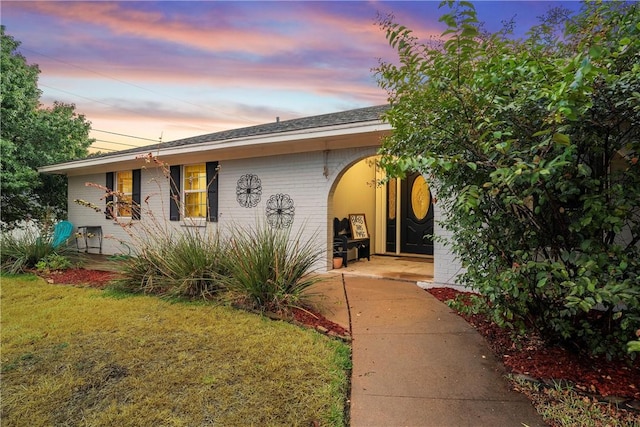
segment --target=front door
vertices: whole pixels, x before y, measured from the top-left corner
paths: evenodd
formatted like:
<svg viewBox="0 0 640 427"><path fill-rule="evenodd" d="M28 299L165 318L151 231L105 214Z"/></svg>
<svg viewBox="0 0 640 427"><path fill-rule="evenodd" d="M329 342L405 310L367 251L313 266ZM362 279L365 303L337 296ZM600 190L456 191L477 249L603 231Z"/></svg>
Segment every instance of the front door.
<svg viewBox="0 0 640 427"><path fill-rule="evenodd" d="M411 173L406 179L402 180L401 185L400 204L401 202L401 216L400 249L402 253L407 253L433 255L433 241L434 219L433 206L431 194L429 187L423 176L419 173Z"/></svg>

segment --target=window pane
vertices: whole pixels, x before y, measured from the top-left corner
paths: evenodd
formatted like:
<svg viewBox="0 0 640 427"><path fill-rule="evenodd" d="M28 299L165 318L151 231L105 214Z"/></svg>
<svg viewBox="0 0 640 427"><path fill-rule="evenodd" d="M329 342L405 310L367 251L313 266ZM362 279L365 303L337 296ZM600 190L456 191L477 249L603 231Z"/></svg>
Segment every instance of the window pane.
<svg viewBox="0 0 640 427"><path fill-rule="evenodd" d="M185 193L185 216L194 218L195 217L206 217L207 199L206 192L198 192L194 193Z"/></svg>
<svg viewBox="0 0 640 427"><path fill-rule="evenodd" d="M185 180L185 191L196 190L206 190L206 168L204 163L199 165L193 165L185 166L184 170Z"/></svg>
<svg viewBox="0 0 640 427"><path fill-rule="evenodd" d="M132 187L132 171L117 172L117 188L116 186L117 191L126 194L131 194L133 190Z"/></svg>
<svg viewBox="0 0 640 427"><path fill-rule="evenodd" d="M132 204L132 200L131 198L127 196L128 197L121 197L118 199L118 203L117 216L124 217L131 217L132 215L132 209L131 211Z"/></svg>
<svg viewBox="0 0 640 427"><path fill-rule="evenodd" d="M132 213L131 207L132 205L133 180L132 175L132 171L122 171L116 173L116 186L115 190L120 194L120 197L116 197L117 208L116 211L116 215L120 217L131 217Z"/></svg>

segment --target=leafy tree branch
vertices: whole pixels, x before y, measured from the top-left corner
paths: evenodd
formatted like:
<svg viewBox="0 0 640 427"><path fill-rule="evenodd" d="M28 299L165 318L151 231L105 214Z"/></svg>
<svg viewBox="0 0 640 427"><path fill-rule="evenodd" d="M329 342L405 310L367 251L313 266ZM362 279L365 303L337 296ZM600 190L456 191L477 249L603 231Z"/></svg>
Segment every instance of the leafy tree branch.
<svg viewBox="0 0 640 427"><path fill-rule="evenodd" d="M66 216L67 202L67 183L65 177L41 175L37 172L37 168L44 165L87 157L87 149L93 140L89 138L90 124L83 115L76 112L74 105L56 102L49 108L42 107L39 100L41 93L37 85L40 70L37 65L28 63L18 51L20 43L6 33L3 25L1 30L1 47L0 114L2 125L0 129L0 144L1 154L0 177L2 209L1 214L2 227L10 228L26 218L41 218L49 211L59 218Z"/></svg>

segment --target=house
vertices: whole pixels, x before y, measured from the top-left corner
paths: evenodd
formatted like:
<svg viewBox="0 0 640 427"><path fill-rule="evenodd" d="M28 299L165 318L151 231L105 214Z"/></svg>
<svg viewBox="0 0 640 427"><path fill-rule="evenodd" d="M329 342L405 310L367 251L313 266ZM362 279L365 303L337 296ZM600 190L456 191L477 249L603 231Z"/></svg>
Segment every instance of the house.
<svg viewBox="0 0 640 427"><path fill-rule="evenodd" d="M415 174L402 180L392 180L386 185L377 184L384 176L375 161L382 138L392 132L391 126L380 119L388 106L376 106L365 108L271 123L209 134L42 167L39 172L66 175L68 179L68 219L77 226L88 226L101 231L105 237L99 245L104 254L123 253L128 236L111 218L73 202L78 199L104 206L104 192L86 183L100 184L121 192L138 204L142 203L176 227L198 227L221 230L239 224L253 225L265 217L271 226L302 228L303 237L308 238L314 235L327 250L326 262L319 269L332 269L333 220L353 214L364 214L372 254L417 254L434 257L434 284L453 285L461 265L441 242L432 240L429 235L444 236L444 231L437 225L442 213L434 201L423 175ZM167 164L171 179L162 178L156 169L142 159L150 154ZM119 207L112 213L135 221L146 221L144 212ZM171 201L180 198L182 207Z"/></svg>

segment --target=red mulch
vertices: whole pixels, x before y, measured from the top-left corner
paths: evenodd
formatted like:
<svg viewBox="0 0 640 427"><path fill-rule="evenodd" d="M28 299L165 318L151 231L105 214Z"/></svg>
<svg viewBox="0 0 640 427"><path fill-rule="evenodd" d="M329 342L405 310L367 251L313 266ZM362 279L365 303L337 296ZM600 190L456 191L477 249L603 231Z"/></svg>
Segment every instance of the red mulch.
<svg viewBox="0 0 640 427"><path fill-rule="evenodd" d="M350 336L350 332L341 326L327 319L323 316L310 310L293 309L293 313L295 321L304 325L315 328L317 330L324 333L341 337L346 337Z"/></svg>
<svg viewBox="0 0 640 427"><path fill-rule="evenodd" d="M631 399L640 400L640 358L631 367L622 362L608 361L603 358L591 358L580 355L558 346L549 346L535 337L527 337L521 342L517 344L513 341L508 330L504 330L480 315L467 315L459 313L466 320L485 338L496 355L501 358L507 370L513 373L526 375L545 382L564 380L574 384L575 388L584 392L604 396L614 396ZM454 299L463 292L448 288L432 288L427 291L443 302Z"/></svg>
<svg viewBox="0 0 640 427"><path fill-rule="evenodd" d="M52 271L48 273L37 273L40 275L49 283L56 284L64 284L83 285L98 288L102 288L106 286L108 282L118 277L118 273L103 271L76 268L58 271Z"/></svg>

